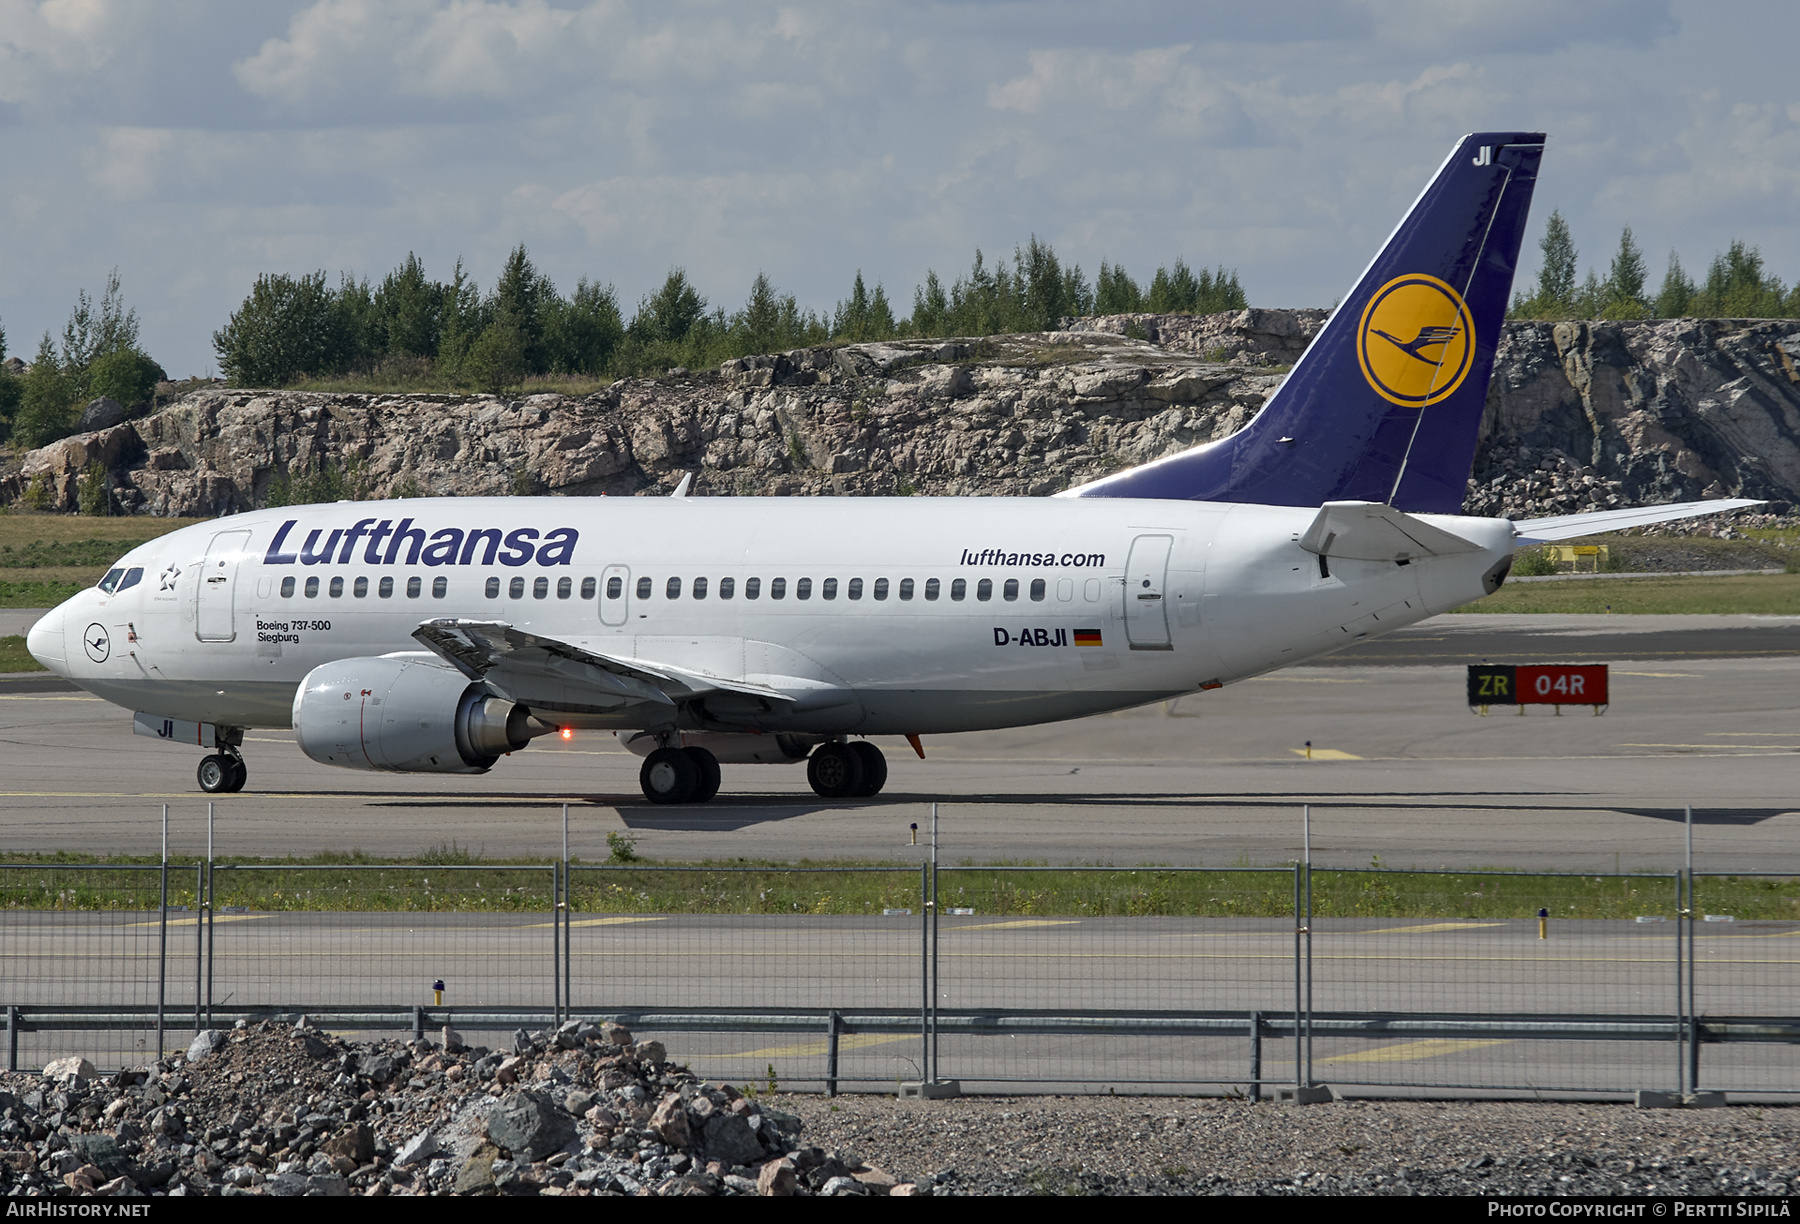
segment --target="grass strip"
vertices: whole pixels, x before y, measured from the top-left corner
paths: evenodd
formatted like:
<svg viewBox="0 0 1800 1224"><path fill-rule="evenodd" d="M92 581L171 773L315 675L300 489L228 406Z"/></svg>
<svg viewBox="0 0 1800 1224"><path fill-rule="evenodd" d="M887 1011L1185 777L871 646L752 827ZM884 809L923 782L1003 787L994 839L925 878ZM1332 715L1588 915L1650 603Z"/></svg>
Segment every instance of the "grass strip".
<svg viewBox="0 0 1800 1224"><path fill-rule="evenodd" d="M922 912L916 865L861 862L669 864L640 862L575 864L572 898L576 914L759 915L877 915L890 908ZM301 860L221 860L214 873L216 904L260 912L549 912L552 883L548 862L396 861L340 854ZM944 868L939 875L940 904L999 918L1286 917L1293 914L1293 876L1289 870L1210 869L1177 871L1162 867L1001 868L991 864ZM1314 871L1313 912L1323 918L1373 918L1438 922L1533 919L1542 907L1556 920L1675 917L1674 882L1666 876L1556 876L1525 873ZM15 857L0 867L0 910L155 910L159 878L153 860L64 855ZM1703 912L1748 920L1800 920L1800 878L1708 877L1697 886ZM195 907L196 869L191 862L170 868L171 905Z"/></svg>
<svg viewBox="0 0 1800 1224"><path fill-rule="evenodd" d="M1739 614L1800 615L1800 574L1752 574L1720 577L1656 577L1583 580L1505 585L1498 593L1455 611L1470 614L1512 613L1517 614Z"/></svg>

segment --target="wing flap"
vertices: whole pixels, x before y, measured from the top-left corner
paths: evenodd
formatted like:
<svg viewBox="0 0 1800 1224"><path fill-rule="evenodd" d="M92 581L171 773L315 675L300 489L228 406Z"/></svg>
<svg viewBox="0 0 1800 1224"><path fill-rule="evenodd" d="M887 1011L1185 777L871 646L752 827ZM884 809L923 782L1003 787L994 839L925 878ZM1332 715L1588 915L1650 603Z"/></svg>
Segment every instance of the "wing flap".
<svg viewBox="0 0 1800 1224"><path fill-rule="evenodd" d="M715 692L728 692L779 703L791 702L791 697L770 687L740 679L715 677L669 664L607 655L566 641L521 630L505 622L440 619L421 624L411 636L471 679L483 681L512 699L540 709L576 713L606 713L637 705L672 707L680 701Z"/></svg>

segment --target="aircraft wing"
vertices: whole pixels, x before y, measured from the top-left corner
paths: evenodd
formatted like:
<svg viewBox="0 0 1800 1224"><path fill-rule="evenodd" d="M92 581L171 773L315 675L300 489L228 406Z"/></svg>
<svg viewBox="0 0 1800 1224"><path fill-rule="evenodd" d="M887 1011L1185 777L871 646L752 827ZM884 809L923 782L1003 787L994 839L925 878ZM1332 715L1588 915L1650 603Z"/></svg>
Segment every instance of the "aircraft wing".
<svg viewBox="0 0 1800 1224"><path fill-rule="evenodd" d="M1579 538L1599 533L1669 521L1730 511L1763 504L1756 499L1721 499L1716 500L1599 511L1519 521L1514 524L1517 544L1527 545Z"/></svg>
<svg viewBox="0 0 1800 1224"><path fill-rule="evenodd" d="M734 693L779 704L793 699L770 687L735 679L715 677L665 663L609 656L558 639L520 630L504 622L442 619L422 623L411 636L472 680L484 682L508 698L545 713L605 716L636 706L671 707L684 700L716 692Z"/></svg>
<svg viewBox="0 0 1800 1224"><path fill-rule="evenodd" d="M1326 502L1299 541L1301 548L1323 556L1364 560L1395 561L1473 551L1480 546L1423 521L1414 516L1379 503L1354 501Z"/></svg>

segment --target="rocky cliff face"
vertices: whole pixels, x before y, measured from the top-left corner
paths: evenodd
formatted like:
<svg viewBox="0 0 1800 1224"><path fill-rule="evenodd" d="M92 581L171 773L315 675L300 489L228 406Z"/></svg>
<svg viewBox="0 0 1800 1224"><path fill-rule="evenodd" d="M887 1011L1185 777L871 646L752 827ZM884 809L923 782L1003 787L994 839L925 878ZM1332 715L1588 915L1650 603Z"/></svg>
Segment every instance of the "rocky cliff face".
<svg viewBox="0 0 1800 1224"><path fill-rule="evenodd" d="M1251 310L1196 318L1145 315L1074 321L1064 331L984 339L853 345L734 360L717 371L621 382L587 398L346 394L212 390L195 393L151 417L80 435L31 453L0 481L0 496L74 509L81 475L98 462L120 513L211 515L252 509L299 475L329 468L343 475L349 495L663 494L692 471L695 495L927 494L1041 495L1224 436L1249 422L1321 325L1326 312ZM1503 340L1468 505L1471 512L1522 515L1634 502L1739 494L1800 502L1800 322L1672 321L1632 324L1512 324Z"/></svg>

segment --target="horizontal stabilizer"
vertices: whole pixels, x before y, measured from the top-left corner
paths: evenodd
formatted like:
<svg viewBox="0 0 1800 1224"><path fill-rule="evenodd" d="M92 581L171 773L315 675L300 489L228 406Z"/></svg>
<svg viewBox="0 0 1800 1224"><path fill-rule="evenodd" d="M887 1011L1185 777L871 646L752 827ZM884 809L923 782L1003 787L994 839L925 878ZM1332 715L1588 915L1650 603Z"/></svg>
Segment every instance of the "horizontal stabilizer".
<svg viewBox="0 0 1800 1224"><path fill-rule="evenodd" d="M1762 504L1758 499L1721 499L1716 500L1599 511L1519 521L1514 524L1516 544L1527 545L1579 538L1599 533L1731 511Z"/></svg>
<svg viewBox="0 0 1800 1224"><path fill-rule="evenodd" d="M1303 550L1334 558L1387 561L1409 560L1421 557L1476 551L1480 546L1388 506L1373 502L1346 501L1325 503L1299 542Z"/></svg>

